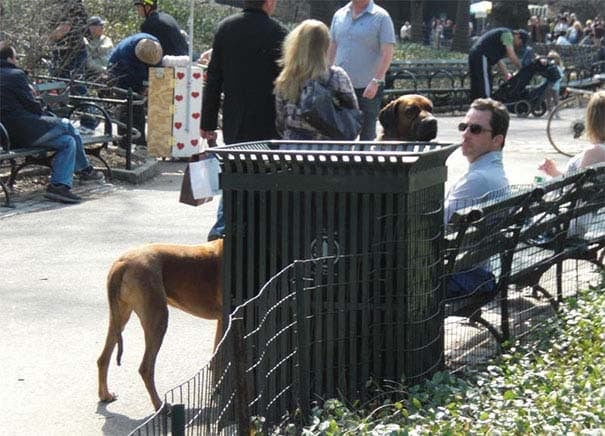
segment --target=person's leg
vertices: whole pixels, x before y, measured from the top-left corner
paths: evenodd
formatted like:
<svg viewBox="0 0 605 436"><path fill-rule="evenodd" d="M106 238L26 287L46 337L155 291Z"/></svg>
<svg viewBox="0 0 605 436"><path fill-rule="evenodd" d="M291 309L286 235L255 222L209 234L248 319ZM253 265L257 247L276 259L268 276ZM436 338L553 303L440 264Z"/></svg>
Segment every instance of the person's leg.
<svg viewBox="0 0 605 436"><path fill-rule="evenodd" d="M360 141L374 141L376 138L376 125L383 95L383 87L381 86L377 92L376 96L372 99L363 98L364 89L355 89L360 109L363 113L362 122L362 126L360 134Z"/></svg>
<svg viewBox="0 0 605 436"><path fill-rule="evenodd" d="M478 98L486 97L486 91L487 77L485 73L484 57L471 55L469 58L469 65L471 102Z"/></svg>
<svg viewBox="0 0 605 436"><path fill-rule="evenodd" d="M54 128L35 141L32 146L44 146L56 150L52 165L51 178L51 184L60 185L71 187L73 183L73 176L75 164L76 152L76 142L70 130L73 128L67 119L63 119Z"/></svg>
<svg viewBox="0 0 605 436"><path fill-rule="evenodd" d="M217 212L217 220L211 229L206 240L211 241L220 238L222 238L225 231L225 221L223 211L223 198L221 195Z"/></svg>
<svg viewBox="0 0 605 436"><path fill-rule="evenodd" d="M74 171L78 172L92 167L86 155L80 134L73 126L71 123L68 123L68 133L74 140L75 146L74 155L75 153L74 167Z"/></svg>

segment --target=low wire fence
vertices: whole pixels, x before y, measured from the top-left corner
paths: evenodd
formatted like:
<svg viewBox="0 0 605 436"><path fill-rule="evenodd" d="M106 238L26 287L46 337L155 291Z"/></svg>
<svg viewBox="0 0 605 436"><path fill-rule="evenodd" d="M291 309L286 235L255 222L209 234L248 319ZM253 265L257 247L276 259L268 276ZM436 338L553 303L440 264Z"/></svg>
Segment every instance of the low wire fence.
<svg viewBox="0 0 605 436"><path fill-rule="evenodd" d="M364 255L339 258L346 265L344 279L317 283L308 272L318 268L325 268L336 260L332 257L296 262L288 266L270 280L255 297L238 307L231 315L223 338L210 362L190 379L166 393L164 407L132 433L136 435L176 434L199 435L230 435L247 434L251 426L275 425L285 420L302 422L315 401L330 397L312 394L317 386L328 386L334 396L364 400L371 394L372 374L381 372L381 367L397 367L397 361L420 350L407 348L397 351L397 337L380 336L384 331L381 326L398 324L397 303L384 296L375 296L362 303L352 294L338 298L338 290L348 290L355 281L355 269L363 267ZM444 369L454 372L486 362L500 351L499 345L488 331L461 318L448 317L443 324L440 311L434 317L442 326L437 337L425 338L426 330L415 328L413 324L401 325L401 337L407 330L423 342L424 357L431 356L435 364L428 372ZM549 300L534 294L528 288L515 290L509 309L511 332L515 337L521 337L554 313ZM600 277L589 264L570 259L564 263L564 297L572 296L580 288L595 284ZM499 303L495 300L485 309L484 317L498 325L501 316ZM554 288L555 272L547 272L541 284L547 288ZM326 340L306 342L310 336L309 329L316 329L316 335L325 335ZM253 330L246 330L244 319L249 316L254 317ZM375 270L375 275L390 274L386 266ZM374 308L376 304L393 309L384 311ZM444 341L445 356L440 354L440 341ZM361 290L369 283L355 283ZM366 379L368 383L361 385L355 381Z"/></svg>

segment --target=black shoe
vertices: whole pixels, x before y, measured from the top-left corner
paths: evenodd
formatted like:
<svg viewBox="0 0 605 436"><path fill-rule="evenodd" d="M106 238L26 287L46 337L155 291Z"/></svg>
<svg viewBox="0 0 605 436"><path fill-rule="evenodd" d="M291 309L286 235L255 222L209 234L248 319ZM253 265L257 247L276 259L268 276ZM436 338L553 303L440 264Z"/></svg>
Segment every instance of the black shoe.
<svg viewBox="0 0 605 436"><path fill-rule="evenodd" d="M209 242L219 239L224 239L225 235L223 234L210 234L212 235L208 235L207 240Z"/></svg>
<svg viewBox="0 0 605 436"><path fill-rule="evenodd" d="M92 166L90 166L86 168L79 172L79 179L81 182L104 181L104 174L99 171L95 171Z"/></svg>
<svg viewBox="0 0 605 436"><path fill-rule="evenodd" d="M44 196L48 199L54 201L73 204L80 203L82 199L77 195L71 192L71 190L68 186L64 185L57 185L51 184L47 187L47 191Z"/></svg>

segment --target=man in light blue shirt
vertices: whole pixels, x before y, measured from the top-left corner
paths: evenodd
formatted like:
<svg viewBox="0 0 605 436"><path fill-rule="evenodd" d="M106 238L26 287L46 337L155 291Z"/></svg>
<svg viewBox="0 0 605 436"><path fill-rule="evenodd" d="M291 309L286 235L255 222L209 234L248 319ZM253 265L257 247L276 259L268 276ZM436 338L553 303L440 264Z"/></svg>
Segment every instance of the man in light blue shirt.
<svg viewBox="0 0 605 436"><path fill-rule="evenodd" d="M451 189L445 200L445 222L447 223L456 210L469 206L480 201L489 199L489 195L494 195L508 187L509 183L504 170L502 158L502 151L510 120L509 114L505 106L498 101L487 98L475 100L468 111L463 122L458 125L462 135L461 151L470 163L468 172L457 181Z"/></svg>
<svg viewBox="0 0 605 436"><path fill-rule="evenodd" d="M342 67L350 77L354 87L363 116L362 129L360 135L360 140L374 140L376 136L376 123L382 99L385 75L390 65L396 40L393 22L387 11L374 4L373 0L354 0L335 12L331 23L330 34L331 41L328 53L330 63Z"/></svg>
<svg viewBox="0 0 605 436"><path fill-rule="evenodd" d="M463 121L458 127L462 135L461 151L470 163L467 173L456 182L445 199L445 206L444 217L446 224L456 210L484 201L506 195L509 185L503 166L502 152L510 120L509 114L504 104L489 98L474 100ZM496 283L490 261L466 271L458 272L448 278L446 289L446 298L457 298L477 294L491 294L496 291Z"/></svg>

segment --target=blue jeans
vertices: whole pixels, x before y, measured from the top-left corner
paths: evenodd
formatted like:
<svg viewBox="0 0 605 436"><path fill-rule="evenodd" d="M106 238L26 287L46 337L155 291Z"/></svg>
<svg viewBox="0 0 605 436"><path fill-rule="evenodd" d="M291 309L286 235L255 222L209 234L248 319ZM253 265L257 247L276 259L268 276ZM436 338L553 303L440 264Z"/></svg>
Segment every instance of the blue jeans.
<svg viewBox="0 0 605 436"><path fill-rule="evenodd" d="M383 94L383 88L381 85L373 99L368 99L363 97L364 88L354 89L359 103L359 107L363 114L362 127L360 134L360 140L365 141L374 141L376 138L376 124L381 105Z"/></svg>
<svg viewBox="0 0 605 436"><path fill-rule="evenodd" d="M217 220L211 229L208 235L208 238L215 237L220 237L224 234L225 228L225 221L223 211L223 198L221 195L217 212Z"/></svg>
<svg viewBox="0 0 605 436"><path fill-rule="evenodd" d="M60 123L33 143L34 146L42 146L57 150L53 160L50 182L53 184L62 184L71 187L73 183L73 174L86 168L90 165L85 153L81 138L79 134L70 122L66 119L62 119Z"/></svg>

